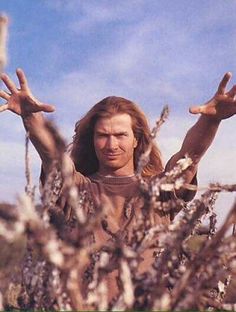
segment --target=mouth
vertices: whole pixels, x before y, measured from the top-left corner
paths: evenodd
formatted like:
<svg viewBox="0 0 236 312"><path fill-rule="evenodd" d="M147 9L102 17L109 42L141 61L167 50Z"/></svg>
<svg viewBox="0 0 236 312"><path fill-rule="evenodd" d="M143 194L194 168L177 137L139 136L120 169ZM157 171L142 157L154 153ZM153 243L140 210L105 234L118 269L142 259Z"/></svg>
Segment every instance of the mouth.
<svg viewBox="0 0 236 312"><path fill-rule="evenodd" d="M111 153L105 153L104 156L108 159L115 159L120 156L120 152L119 154L115 153L117 154Z"/></svg>

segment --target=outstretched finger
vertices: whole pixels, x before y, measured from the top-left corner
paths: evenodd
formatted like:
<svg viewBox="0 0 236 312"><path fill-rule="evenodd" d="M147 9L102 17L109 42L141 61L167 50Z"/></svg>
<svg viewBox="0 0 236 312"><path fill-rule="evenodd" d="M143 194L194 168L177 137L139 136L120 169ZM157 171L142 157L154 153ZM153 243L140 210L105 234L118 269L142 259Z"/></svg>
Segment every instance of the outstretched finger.
<svg viewBox="0 0 236 312"><path fill-rule="evenodd" d="M47 113L54 112L55 111L55 107L51 105L47 104L41 104L40 107L43 112L49 112Z"/></svg>
<svg viewBox="0 0 236 312"><path fill-rule="evenodd" d="M27 80L25 75L22 69L18 68L16 71L17 76L19 81L20 86L22 90L27 91L29 89Z"/></svg>
<svg viewBox="0 0 236 312"><path fill-rule="evenodd" d="M230 80L232 76L232 73L231 72L227 72L224 76L219 85L218 89L218 93L220 94L224 94L225 92L225 91L227 84Z"/></svg>
<svg viewBox="0 0 236 312"><path fill-rule="evenodd" d="M0 112L2 112L6 110L8 110L8 104L3 104L5 105L1 105L0 108Z"/></svg>
<svg viewBox="0 0 236 312"><path fill-rule="evenodd" d="M17 89L14 83L9 77L9 76L3 73L2 75L1 73L1 78L4 83L11 93L17 93L18 90Z"/></svg>
<svg viewBox="0 0 236 312"><path fill-rule="evenodd" d="M236 85L234 85L227 93L227 95L231 97L231 98L235 98L236 94Z"/></svg>
<svg viewBox="0 0 236 312"><path fill-rule="evenodd" d="M2 90L0 90L0 97L8 101L10 97L10 96L6 91Z"/></svg>
<svg viewBox="0 0 236 312"><path fill-rule="evenodd" d="M205 106L203 105L201 106L193 106L189 108L189 112L193 114L197 114L204 113L205 111Z"/></svg>

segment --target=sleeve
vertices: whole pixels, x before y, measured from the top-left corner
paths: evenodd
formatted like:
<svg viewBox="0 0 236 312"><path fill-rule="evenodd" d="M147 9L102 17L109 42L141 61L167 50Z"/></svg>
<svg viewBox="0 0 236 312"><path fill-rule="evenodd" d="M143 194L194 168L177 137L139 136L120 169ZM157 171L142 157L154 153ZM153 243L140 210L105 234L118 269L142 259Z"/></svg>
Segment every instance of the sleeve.
<svg viewBox="0 0 236 312"><path fill-rule="evenodd" d="M45 204L50 208L55 209L54 207L56 207L63 211L66 220L69 220L71 215L71 208L67 201L68 195L68 187L73 184L77 186L79 191L83 190L84 186L88 183L89 179L80 173L76 171L73 161L70 161L68 165L72 167L68 169L71 170L68 177L63 177L60 166L55 165L49 175L46 175L44 171L43 166L41 166L40 181L40 192L42 196L43 202Z"/></svg>
<svg viewBox="0 0 236 312"><path fill-rule="evenodd" d="M172 221L176 215L187 203L193 199L196 193L196 191L195 190L191 190L185 189L182 193L181 191L181 196L174 191L176 190L169 191L165 191L163 189L160 193L160 201L164 203L168 203L170 200L171 210L169 213L170 220ZM189 184L196 185L197 185L197 172L192 179L191 183ZM165 171L160 176L164 176L166 171L167 171L165 167Z"/></svg>
<svg viewBox="0 0 236 312"><path fill-rule="evenodd" d="M192 200L195 196L196 194L196 190L192 190L186 189L182 191L181 194L178 194L174 191L169 192L165 192L164 198L165 198L166 195L167 200L170 199L180 199L184 201L184 202L188 202ZM191 181L187 183L197 186L198 184L197 175L197 171L196 171ZM163 175L164 176L166 172L167 172L170 170L169 166L170 162L168 162L164 170Z"/></svg>

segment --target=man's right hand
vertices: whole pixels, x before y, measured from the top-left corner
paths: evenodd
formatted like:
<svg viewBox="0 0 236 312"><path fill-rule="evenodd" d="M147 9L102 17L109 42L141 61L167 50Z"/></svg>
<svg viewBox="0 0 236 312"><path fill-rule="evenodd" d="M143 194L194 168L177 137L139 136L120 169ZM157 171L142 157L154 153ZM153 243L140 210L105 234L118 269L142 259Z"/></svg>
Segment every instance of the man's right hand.
<svg viewBox="0 0 236 312"><path fill-rule="evenodd" d="M10 79L8 75L4 74L1 75L1 79L4 83L9 91L9 92L4 91L0 89L0 97L6 100L6 103L0 106L0 112L7 110L9 110L23 117L30 115L31 113L40 112L52 112L56 109L52 105L44 104L42 103L33 96L28 86L27 80L25 75L22 69L17 69L16 72L19 82L20 86L19 90L16 86L14 82Z"/></svg>

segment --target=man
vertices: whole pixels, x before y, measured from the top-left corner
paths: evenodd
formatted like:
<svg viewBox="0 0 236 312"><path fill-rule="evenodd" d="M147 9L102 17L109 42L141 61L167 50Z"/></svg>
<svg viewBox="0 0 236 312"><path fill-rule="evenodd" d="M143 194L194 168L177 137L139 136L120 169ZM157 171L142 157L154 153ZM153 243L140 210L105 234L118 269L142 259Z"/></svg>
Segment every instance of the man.
<svg viewBox="0 0 236 312"><path fill-rule="evenodd" d="M101 174L103 170L103 163L108 161L108 174L112 176L123 176L129 174L133 174L139 157L146 149L150 139L150 134L145 117L138 107L131 102L122 98L110 97L102 101L89 111L87 115L79 122L76 125L74 140L72 150L72 158L76 168L82 173L86 175L97 172ZM194 165L190 168L186 174L186 182L190 183L195 175L199 161L213 140L221 120L228 118L234 115L236 111L236 86L233 86L230 91L226 92L226 86L231 77L231 73L226 73L219 86L218 90L212 99L204 105L190 108L190 112L194 114L200 113L202 115L194 126L190 129L185 138L180 151L173 156L168 163L168 169L173 168L177 161L182 158L187 154L194 160ZM32 141L40 155L45 173L49 167L56 153L54 143L49 140L47 131L43 128L44 122L44 118L40 112L53 112L55 108L50 105L44 104L34 98L28 86L23 70L19 69L16 71L20 84L19 90L6 74L2 74L2 80L10 91L10 93L0 90L0 97L8 102L0 107L0 112L9 110L21 116L25 126L29 133ZM109 120L110 117L114 117L117 114L129 114L124 121L121 115L121 119L125 122L119 127L126 126L131 133L137 131L136 127L132 124L138 117L143 120L138 133L133 133L133 146L127 147L133 149L128 157L131 164L134 163L134 167L131 166L130 172L121 172L120 168L116 168L115 159L110 159L113 155L102 159L102 153L99 153L100 145L96 143L101 141L100 136L96 134L99 130L100 125L96 125L96 130L94 135L93 130L94 124L91 128L91 119L95 118L102 120L100 124L106 128L106 124L110 122L110 128L112 128L113 120L115 124L120 122L117 119ZM75 154L82 153L84 147L88 148L88 144L92 139L80 134L86 125L90 127L89 131L93 138L95 151L97 158L98 165L91 170L84 169L87 163L90 169L92 165L93 159L89 159L90 155L90 151L86 153L85 159ZM159 152L155 146L151 149L156 156L151 156L150 163L154 161L153 165L148 164L149 167L154 166L152 173L148 174L149 176L162 172L162 166ZM106 129L106 138L107 150L112 154L114 149L123 150L118 146L113 148L112 144L113 136L112 129ZM101 110L98 106L103 110L109 101L115 103L110 105L114 107L123 102L123 107L119 109L112 108L113 112L109 113L104 112L104 117L102 111L99 118L98 110ZM147 144L137 153L140 148L137 136L142 132ZM119 152L116 156L123 159L123 154ZM130 104L130 111L128 111L128 104ZM85 140L85 142L77 143L81 140ZM78 159L83 163L79 164Z"/></svg>
<svg viewBox="0 0 236 312"><path fill-rule="evenodd" d="M98 103L76 124L75 133L71 150L70 167L74 182L80 191L87 190L91 198L91 204L88 208L87 214L94 214L99 205L109 207L103 221L94 234L94 240L105 243L110 239L119 238L128 244L133 230L143 209L143 197L135 174L140 156L145 152L150 144L150 133L145 116L135 104L123 98L117 97L108 97ZM233 116L236 112L236 86L226 93L226 86L231 77L231 73L226 73L220 84L216 94L204 105L191 108L190 112L194 114L201 114L200 118L188 132L181 148L168 162L165 171L170 170L176 165L177 161L188 154L194 163L184 172L185 183L196 183L196 175L198 163L213 140L221 120ZM8 102L0 107L0 111L10 110L21 116L25 127L29 133L30 138L41 158L44 179L50 170L57 153L57 148L52 136L44 125L45 121L41 112L53 112L55 107L42 103L34 98L28 86L26 78L22 70L18 68L17 73L21 89L17 89L15 85L5 73L1 78L10 92L0 91L0 96ZM164 174L159 151L153 142L151 150L149 163L143 168L142 175L147 182L154 176ZM176 196L186 201L190 200L193 194L182 187L173 194L160 194L160 201L164 201ZM168 224L170 220L170 214L163 211L154 211L153 216L154 224ZM109 291L109 297L113 298L117 295L116 273L112 272L108 275ZM142 255L144 260L139 267L140 272L144 272L153 261L152 250ZM61 191L60 202L63 208L67 207Z"/></svg>

